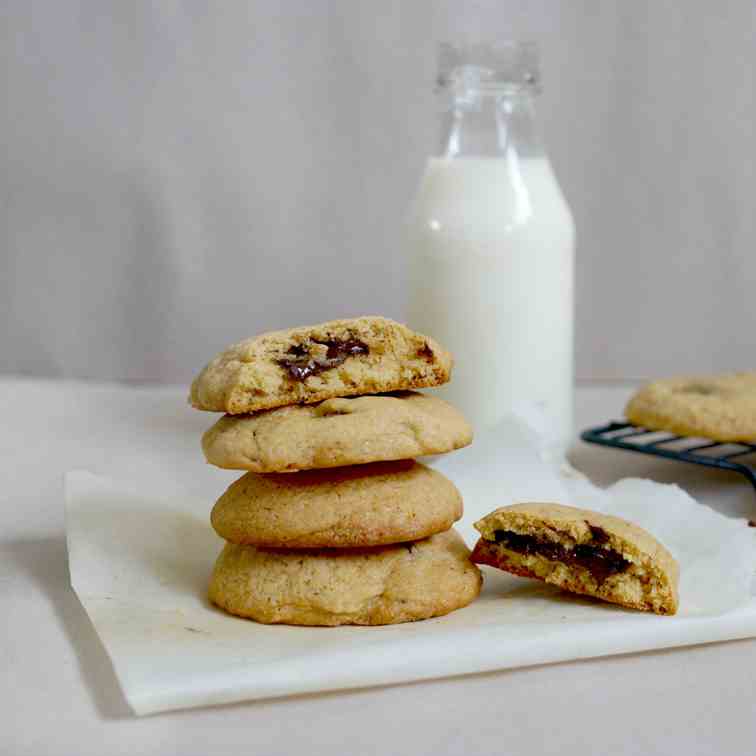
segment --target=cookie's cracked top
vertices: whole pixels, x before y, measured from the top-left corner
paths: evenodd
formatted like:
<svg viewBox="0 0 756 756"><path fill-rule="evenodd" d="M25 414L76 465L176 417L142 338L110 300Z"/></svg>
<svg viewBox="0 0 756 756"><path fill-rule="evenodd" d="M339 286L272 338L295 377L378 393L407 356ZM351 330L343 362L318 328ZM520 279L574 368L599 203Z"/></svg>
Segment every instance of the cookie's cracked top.
<svg viewBox="0 0 756 756"><path fill-rule="evenodd" d="M454 484L439 472L410 459L286 474L246 474L231 484L212 509L211 522L217 533L228 542L274 548L344 548L365 547L414 541L449 529L462 515L462 499Z"/></svg>
<svg viewBox="0 0 756 756"><path fill-rule="evenodd" d="M403 325L383 317L360 317L262 334L233 345L215 357L192 383L190 401L196 409L240 414L300 403L308 404L336 397L378 393L441 385L451 378L452 356L431 338L415 332Z"/></svg>
<svg viewBox="0 0 756 756"><path fill-rule="evenodd" d="M472 439L472 428L458 410L437 397L415 392L398 392L391 394L329 399L319 403L282 407L245 415L224 415L203 435L202 448L209 463L228 469L242 469L260 473L282 472L343 466L445 453L468 445Z"/></svg>

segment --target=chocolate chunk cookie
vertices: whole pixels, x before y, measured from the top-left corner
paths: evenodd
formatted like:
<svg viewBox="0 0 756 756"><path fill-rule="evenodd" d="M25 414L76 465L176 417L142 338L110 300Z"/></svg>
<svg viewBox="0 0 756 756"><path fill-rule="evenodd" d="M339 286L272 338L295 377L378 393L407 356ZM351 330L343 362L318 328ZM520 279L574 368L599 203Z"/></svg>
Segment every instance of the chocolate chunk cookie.
<svg viewBox="0 0 756 756"><path fill-rule="evenodd" d="M562 505L528 503L499 508L474 524L481 535L472 556L474 562L495 567L517 575L539 579L571 592L593 596L608 602L665 615L675 614L678 607L678 565L669 552L647 532L636 525L616 517Z"/></svg>
<svg viewBox="0 0 756 756"><path fill-rule="evenodd" d="M207 462L226 469L243 469L258 472L285 472L360 464L378 461L406 459L424 455L444 453L468 445L472 439L472 428L458 410L439 398L415 392L400 392L395 394L331 399L315 404L289 406L247 415L226 415L206 432L201 442Z"/></svg>
<svg viewBox="0 0 756 756"><path fill-rule="evenodd" d="M198 409L239 414L300 403L313 403L336 397L379 393L441 385L450 379L452 357L435 341L393 321L380 317L361 317L263 334L232 346L214 358L192 383L190 403Z"/></svg>
<svg viewBox="0 0 756 756"><path fill-rule="evenodd" d="M703 377L680 377L661 380L649 384L640 389L631 399L626 408L626 416L632 423L653 430L665 430L682 436L696 436L724 442L756 442L756 372L744 372L734 374Z"/></svg>
<svg viewBox="0 0 756 756"><path fill-rule="evenodd" d="M454 484L440 473L411 460L406 460L296 473L259 475L248 473L232 484L218 501L212 511L211 522L217 533L230 542L272 547L304 548L313 547L362 547L396 543L420 539L447 529L462 516L462 499Z"/></svg>
<svg viewBox="0 0 756 756"><path fill-rule="evenodd" d="M209 586L209 599L227 612L264 623L283 623L297 625L379 625L405 622L443 615L467 605L478 596L482 581L479 569L469 560L469 551L457 532L450 530L420 542L368 549L317 550L299 551L264 549L227 543L218 559Z"/></svg>

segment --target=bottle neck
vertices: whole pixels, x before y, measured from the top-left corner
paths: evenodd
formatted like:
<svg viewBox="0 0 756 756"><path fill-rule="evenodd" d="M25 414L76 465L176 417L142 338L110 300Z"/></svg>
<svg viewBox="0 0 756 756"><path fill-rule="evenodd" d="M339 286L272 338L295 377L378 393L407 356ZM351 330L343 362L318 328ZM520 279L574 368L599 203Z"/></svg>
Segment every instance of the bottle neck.
<svg viewBox="0 0 756 756"><path fill-rule="evenodd" d="M441 138L439 156L447 158L482 157L506 157L515 154L520 157L542 157L545 153L536 125L534 94L526 88L518 91L480 91L468 90L456 93L441 117Z"/></svg>

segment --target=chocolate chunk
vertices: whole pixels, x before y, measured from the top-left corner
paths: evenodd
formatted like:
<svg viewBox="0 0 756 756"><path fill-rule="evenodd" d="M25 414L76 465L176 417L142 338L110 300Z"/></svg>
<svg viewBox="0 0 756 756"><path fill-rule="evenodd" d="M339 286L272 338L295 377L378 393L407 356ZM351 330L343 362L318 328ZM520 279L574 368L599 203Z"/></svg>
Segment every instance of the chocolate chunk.
<svg viewBox="0 0 756 756"><path fill-rule="evenodd" d="M756 528L756 520L749 520L748 522L748 526Z"/></svg>
<svg viewBox="0 0 756 756"><path fill-rule="evenodd" d="M278 360L278 364L285 369L294 380L303 381L310 377L331 369L341 364L349 357L369 354L369 347L363 342L357 339L352 338L344 340L333 339L324 341L313 340L313 342L326 347L326 355L312 357L308 347L302 344L294 345L288 349L287 355L291 355Z"/></svg>
<svg viewBox="0 0 756 756"><path fill-rule="evenodd" d="M599 544L603 544L608 543L610 539L608 533L601 527L592 525L586 521L591 533L593 541Z"/></svg>
<svg viewBox="0 0 756 756"><path fill-rule="evenodd" d="M431 347L425 342L422 348L417 351L417 356L430 362L434 359L434 353Z"/></svg>
<svg viewBox="0 0 756 756"><path fill-rule="evenodd" d="M292 378L299 381L303 381L315 374L319 371L314 361L306 359L301 363L291 360L280 360L279 364L286 369Z"/></svg>
<svg viewBox="0 0 756 756"><path fill-rule="evenodd" d="M302 344L295 344L290 347L287 353L293 355L297 357L303 357L308 355L308 351L306 347Z"/></svg>
<svg viewBox="0 0 756 756"><path fill-rule="evenodd" d="M314 342L327 347L326 360L339 360L338 364L344 361L347 357L359 355L365 355L369 354L369 348L365 343L357 339L352 338L344 341L334 340L330 340L324 341L314 340Z"/></svg>
<svg viewBox="0 0 756 756"><path fill-rule="evenodd" d="M539 555L551 561L558 561L571 566L578 566L588 570L599 585L612 575L625 571L631 565L622 555L613 550L590 544L578 544L570 549L558 543L539 539L534 536L520 534L509 531L497 530L494 534L495 541L511 551L526 555ZM601 528L589 525L594 539L598 543L605 543L604 538L608 541L608 534ZM599 531L597 539L594 528Z"/></svg>

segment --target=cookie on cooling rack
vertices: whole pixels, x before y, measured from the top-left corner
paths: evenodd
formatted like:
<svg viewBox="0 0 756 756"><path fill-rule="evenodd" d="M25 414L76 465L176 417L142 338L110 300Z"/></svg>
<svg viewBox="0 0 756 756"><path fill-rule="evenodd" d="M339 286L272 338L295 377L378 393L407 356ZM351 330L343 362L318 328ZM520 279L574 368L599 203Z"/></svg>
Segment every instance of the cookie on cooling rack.
<svg viewBox="0 0 756 756"><path fill-rule="evenodd" d="M712 376L686 377L674 377L653 382L641 388L630 400L625 411L626 417L634 424L653 430L662 430L684 436L696 436L723 442L756 442L756 371Z"/></svg>

